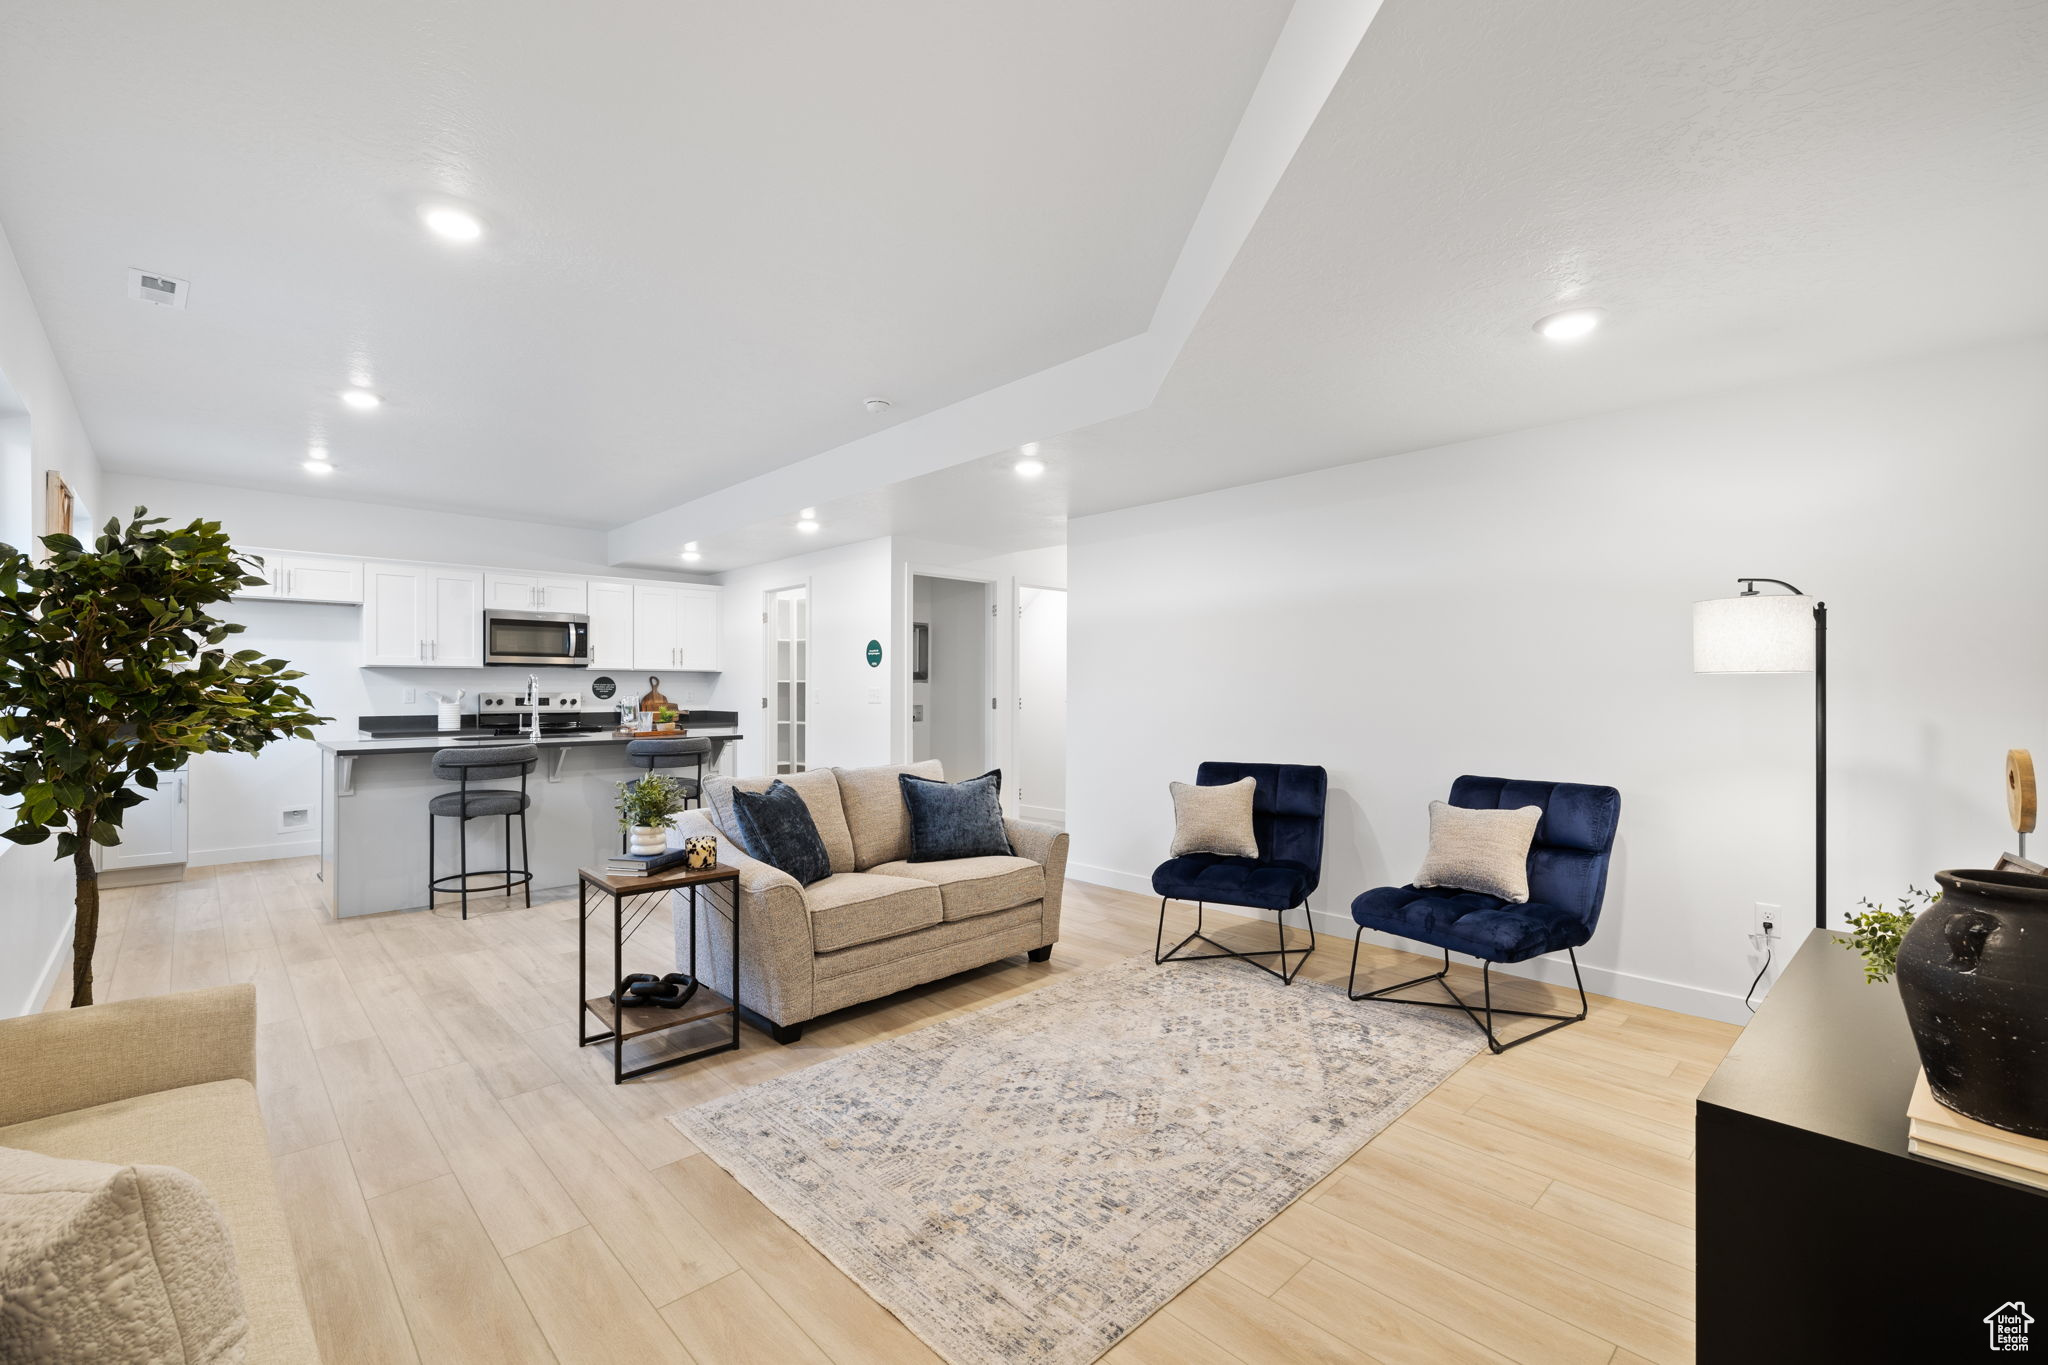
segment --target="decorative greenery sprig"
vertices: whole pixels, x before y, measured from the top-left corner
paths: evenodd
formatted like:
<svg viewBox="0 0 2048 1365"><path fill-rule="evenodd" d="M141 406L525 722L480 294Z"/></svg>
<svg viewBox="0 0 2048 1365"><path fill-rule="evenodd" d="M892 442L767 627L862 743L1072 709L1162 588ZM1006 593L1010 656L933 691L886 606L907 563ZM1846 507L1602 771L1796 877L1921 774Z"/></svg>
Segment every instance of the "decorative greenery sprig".
<svg viewBox="0 0 2048 1365"><path fill-rule="evenodd" d="M619 784L618 808L621 828L648 827L667 829L674 825L676 816L686 809L687 794L682 785L673 778L651 772L637 780Z"/></svg>
<svg viewBox="0 0 2048 1365"><path fill-rule="evenodd" d="M1896 969L1897 955L1901 941L1919 913L1940 900L1942 892L1909 886L1908 893L1897 900L1896 909L1888 909L1866 897L1857 903L1866 908L1862 913L1849 915L1846 920L1854 932L1842 946L1863 956L1867 983L1881 983L1891 979Z"/></svg>
<svg viewBox="0 0 2048 1365"><path fill-rule="evenodd" d="M287 661L250 650L228 653L221 644L244 626L218 619L208 609L265 580L250 575L217 522L200 520L173 530L138 506L127 526L112 518L90 549L70 534L43 537L47 558L41 565L13 546L0 544L0 742L0 794L19 798L6 838L20 844L43 843L57 829L55 856L73 858L78 916L74 936L73 1005L90 1004L99 899L91 846L119 844L123 815L158 785L158 772L178 768L197 752L256 752L280 738L312 738L312 728L329 718L314 714Z"/></svg>

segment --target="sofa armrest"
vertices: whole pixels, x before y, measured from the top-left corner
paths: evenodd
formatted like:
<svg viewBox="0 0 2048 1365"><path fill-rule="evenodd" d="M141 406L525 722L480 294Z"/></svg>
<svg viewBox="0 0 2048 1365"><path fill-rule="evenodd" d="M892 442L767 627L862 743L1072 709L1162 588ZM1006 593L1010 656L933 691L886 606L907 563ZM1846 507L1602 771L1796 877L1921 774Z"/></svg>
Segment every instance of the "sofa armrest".
<svg viewBox="0 0 2048 1365"><path fill-rule="evenodd" d="M256 991L252 985L240 984L23 1016L0 1022L0 1127L146 1094L227 1079L255 1081Z"/></svg>
<svg viewBox="0 0 2048 1365"><path fill-rule="evenodd" d="M1057 941L1069 840L1067 832L1042 823L1005 818L1004 824L1005 833L1015 854L1041 864L1045 872L1043 922L1044 942L1048 945Z"/></svg>
<svg viewBox="0 0 2048 1365"><path fill-rule="evenodd" d="M798 1023L812 1017L815 948L808 908L800 885L791 875L745 854L699 810L680 815L675 827L674 842L705 833L717 837L719 862L739 872L740 964L739 1001L749 1009L784 1024ZM726 896L716 891L699 895L699 925L710 941L698 944L699 964L706 979L727 996L734 995L730 979L731 907ZM689 893L670 893L679 970L688 964Z"/></svg>

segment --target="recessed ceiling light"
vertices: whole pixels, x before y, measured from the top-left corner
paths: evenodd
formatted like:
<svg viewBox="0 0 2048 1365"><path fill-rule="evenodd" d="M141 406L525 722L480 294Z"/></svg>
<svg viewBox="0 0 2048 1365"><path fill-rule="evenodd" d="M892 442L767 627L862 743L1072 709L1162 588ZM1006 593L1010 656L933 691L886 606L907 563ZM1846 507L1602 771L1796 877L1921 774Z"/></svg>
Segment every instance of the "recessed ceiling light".
<svg viewBox="0 0 2048 1365"><path fill-rule="evenodd" d="M1547 340L1558 342L1569 342L1584 338L1603 324L1605 314L1597 308L1580 308L1555 313L1542 318L1534 325L1534 329Z"/></svg>
<svg viewBox="0 0 2048 1365"><path fill-rule="evenodd" d="M680 556L681 561L687 563L694 563L700 561L702 557L700 553L695 551L683 551Z"/></svg>
<svg viewBox="0 0 2048 1365"><path fill-rule="evenodd" d="M324 476L329 475L333 472L333 467L323 456L312 456L303 462L301 467L307 472L315 475Z"/></svg>
<svg viewBox="0 0 2048 1365"><path fill-rule="evenodd" d="M341 394L341 400L349 407L363 411L375 409L381 405L381 398L369 389L357 387L344 390Z"/></svg>
<svg viewBox="0 0 2048 1365"><path fill-rule="evenodd" d="M893 406L891 400L877 396L864 400L863 406L869 413L876 414L886 411Z"/></svg>
<svg viewBox="0 0 2048 1365"><path fill-rule="evenodd" d="M820 528L820 523L812 516L807 514L796 523L796 529L802 533L809 534L817 532Z"/></svg>
<svg viewBox="0 0 2048 1365"><path fill-rule="evenodd" d="M1028 456L1017 461L1013 467L1015 472L1020 476L1026 478L1036 478L1044 473L1046 466L1043 461L1034 457Z"/></svg>
<svg viewBox="0 0 2048 1365"><path fill-rule="evenodd" d="M473 214L461 209L444 205L431 207L421 211L422 222L430 231L446 240L457 242L473 242L483 235L483 224Z"/></svg>

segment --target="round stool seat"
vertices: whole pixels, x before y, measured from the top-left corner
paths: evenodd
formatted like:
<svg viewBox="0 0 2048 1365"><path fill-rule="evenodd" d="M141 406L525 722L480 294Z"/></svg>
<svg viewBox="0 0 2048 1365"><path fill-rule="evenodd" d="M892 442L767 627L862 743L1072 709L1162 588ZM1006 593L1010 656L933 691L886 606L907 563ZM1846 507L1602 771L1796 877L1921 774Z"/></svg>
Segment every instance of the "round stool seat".
<svg viewBox="0 0 2048 1365"><path fill-rule="evenodd" d="M478 789L465 792L458 791L435 795L428 801L431 815L468 818L521 813L528 809L530 803L526 793L514 790Z"/></svg>
<svg viewBox="0 0 2048 1365"><path fill-rule="evenodd" d="M642 738L629 741L626 747L627 765L650 769L689 766L696 766L709 756L712 747L710 740L703 738L679 737L675 738Z"/></svg>

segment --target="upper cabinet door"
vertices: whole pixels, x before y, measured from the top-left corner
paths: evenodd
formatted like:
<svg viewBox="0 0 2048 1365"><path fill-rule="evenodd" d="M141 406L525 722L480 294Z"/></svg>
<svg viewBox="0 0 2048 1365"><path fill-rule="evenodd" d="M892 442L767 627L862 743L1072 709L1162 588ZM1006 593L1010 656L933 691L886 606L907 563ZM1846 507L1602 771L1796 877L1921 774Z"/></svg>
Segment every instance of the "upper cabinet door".
<svg viewBox="0 0 2048 1365"><path fill-rule="evenodd" d="M363 600L363 566L361 561L327 556L283 553L270 555L268 563L274 575L275 595L287 599L318 602L355 603Z"/></svg>
<svg viewBox="0 0 2048 1365"><path fill-rule="evenodd" d="M275 597L279 590L278 580L280 552L276 551L237 546L236 550L244 559L244 569L247 574L267 580L261 587L239 587L234 595L238 597Z"/></svg>
<svg viewBox="0 0 2048 1365"><path fill-rule="evenodd" d="M539 603L536 576L488 572L484 576L484 604L488 609L499 610L537 609Z"/></svg>
<svg viewBox="0 0 2048 1365"><path fill-rule="evenodd" d="M677 590L671 585L641 583L633 585L633 665L636 669L673 670L681 667L680 606Z"/></svg>
<svg viewBox="0 0 2048 1365"><path fill-rule="evenodd" d="M592 580L588 585L588 614L590 618L590 667L596 669L629 669L635 667L634 642L634 591L631 583L600 580Z"/></svg>
<svg viewBox="0 0 2048 1365"><path fill-rule="evenodd" d="M427 662L429 630L423 612L425 569L418 565L372 561L364 565L363 608L361 622L361 667L424 666Z"/></svg>
<svg viewBox="0 0 2048 1365"><path fill-rule="evenodd" d="M474 571L429 566L424 575L425 598L422 611L430 630L427 636L427 663L441 667L479 667L483 666L482 604L485 576Z"/></svg>
<svg viewBox="0 0 2048 1365"><path fill-rule="evenodd" d="M691 671L716 671L720 670L719 627L719 588L704 586L685 586L678 589L679 611L679 666Z"/></svg>
<svg viewBox="0 0 2048 1365"><path fill-rule="evenodd" d="M587 580L573 577L540 577L535 580L535 605L543 611L585 614L589 611Z"/></svg>

